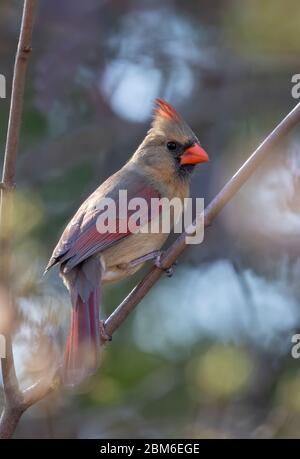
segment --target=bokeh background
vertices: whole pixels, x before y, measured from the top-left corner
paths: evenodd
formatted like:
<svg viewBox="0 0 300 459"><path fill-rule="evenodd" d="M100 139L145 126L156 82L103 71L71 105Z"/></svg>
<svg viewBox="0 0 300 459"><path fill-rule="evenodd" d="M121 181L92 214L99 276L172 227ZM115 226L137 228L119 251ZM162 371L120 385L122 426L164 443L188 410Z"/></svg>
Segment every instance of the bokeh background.
<svg viewBox="0 0 300 459"><path fill-rule="evenodd" d="M154 97L163 97L175 105L196 132L211 158L211 163L200 167L193 178L192 195L202 197L208 203L251 152L297 101L291 95L293 75L299 73L299 39L300 5L298 0L251 0L163 0L88 0L82 1L40 0L26 89L24 115L18 163L14 232L14 282L18 305L18 317L14 345L18 375L24 386L42 375L51 378L62 353L70 304L69 298L55 270L43 278L43 269L65 224L81 202L102 181L121 166L141 141L149 125ZM74 392L60 392L39 403L24 415L15 434L22 438L122 438L131 437L154 438L191 437L195 438L282 437L300 437L300 360L291 358L292 336L300 327L300 243L300 131L297 127L208 229L203 244L186 251L172 279L162 278L118 332L104 352L101 369L92 381ZM9 93L20 22L22 1L0 0L0 73L6 75ZM134 279L106 288L103 316L107 316L144 274L140 272ZM9 98L0 100L0 158L4 149L9 103ZM3 297L0 321L5 317Z"/></svg>

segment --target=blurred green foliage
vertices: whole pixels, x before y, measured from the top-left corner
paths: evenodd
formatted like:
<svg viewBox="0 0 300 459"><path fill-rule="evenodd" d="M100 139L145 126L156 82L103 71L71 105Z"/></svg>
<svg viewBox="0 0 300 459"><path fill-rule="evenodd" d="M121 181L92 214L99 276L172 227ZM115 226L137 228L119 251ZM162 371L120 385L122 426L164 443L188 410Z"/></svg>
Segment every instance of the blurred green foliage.
<svg viewBox="0 0 300 459"><path fill-rule="evenodd" d="M296 0L289 0L287 3L280 0L261 0L241 1L236 0L230 3L229 8L224 11L226 30L230 37L231 44L241 53L258 53L262 54L267 53L267 58L274 56L280 58L299 53L300 47L298 38L300 17L299 2Z"/></svg>

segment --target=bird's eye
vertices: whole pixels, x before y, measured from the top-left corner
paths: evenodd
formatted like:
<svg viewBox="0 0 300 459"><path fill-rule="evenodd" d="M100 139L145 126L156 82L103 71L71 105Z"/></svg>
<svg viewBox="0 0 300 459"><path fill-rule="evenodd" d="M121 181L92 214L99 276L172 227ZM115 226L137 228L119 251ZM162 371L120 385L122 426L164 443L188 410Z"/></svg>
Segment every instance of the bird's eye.
<svg viewBox="0 0 300 459"><path fill-rule="evenodd" d="M167 145L168 150L173 151L177 149L177 144L174 142L168 142Z"/></svg>

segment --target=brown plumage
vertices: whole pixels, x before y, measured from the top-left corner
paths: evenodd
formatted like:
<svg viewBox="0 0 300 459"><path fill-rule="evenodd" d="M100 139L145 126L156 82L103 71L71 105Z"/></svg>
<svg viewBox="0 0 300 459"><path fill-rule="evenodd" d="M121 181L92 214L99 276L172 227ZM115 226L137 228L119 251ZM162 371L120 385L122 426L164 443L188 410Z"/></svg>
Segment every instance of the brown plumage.
<svg viewBox="0 0 300 459"><path fill-rule="evenodd" d="M61 275L70 293L72 304L71 325L66 347L64 365L64 379L66 384L71 385L77 384L90 374L95 372L99 364L100 329L99 312L102 284L107 282L116 281L127 277L140 269L148 255L161 249L168 235L161 233L111 233L99 233L96 227L96 223L99 216L99 204L103 198L111 198L117 203L119 190L127 190L128 198L143 197L149 205L152 198L171 198L178 197L182 200L189 195L190 176L195 164L207 161L208 157L193 132L170 104L162 100L157 99L152 125L144 140L130 159L120 170L106 180L81 206L64 231L45 270L59 263ZM147 214L145 221L152 217ZM143 257L140 263L136 260ZM131 212L127 212L128 219ZM157 215L152 218L161 218Z"/></svg>

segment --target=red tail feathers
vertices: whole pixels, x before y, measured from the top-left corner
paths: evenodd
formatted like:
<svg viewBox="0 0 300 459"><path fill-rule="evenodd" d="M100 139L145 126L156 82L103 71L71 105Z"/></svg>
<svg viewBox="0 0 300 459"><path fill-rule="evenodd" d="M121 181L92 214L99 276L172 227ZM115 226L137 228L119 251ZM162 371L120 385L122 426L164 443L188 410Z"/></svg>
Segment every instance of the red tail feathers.
<svg viewBox="0 0 300 459"><path fill-rule="evenodd" d="M77 299L72 309L70 327L65 350L63 376L64 384L70 386L74 386L79 384L88 377L96 372L100 362L100 324L99 315L100 289L96 289L89 294L88 302L84 302L78 294Z"/></svg>

